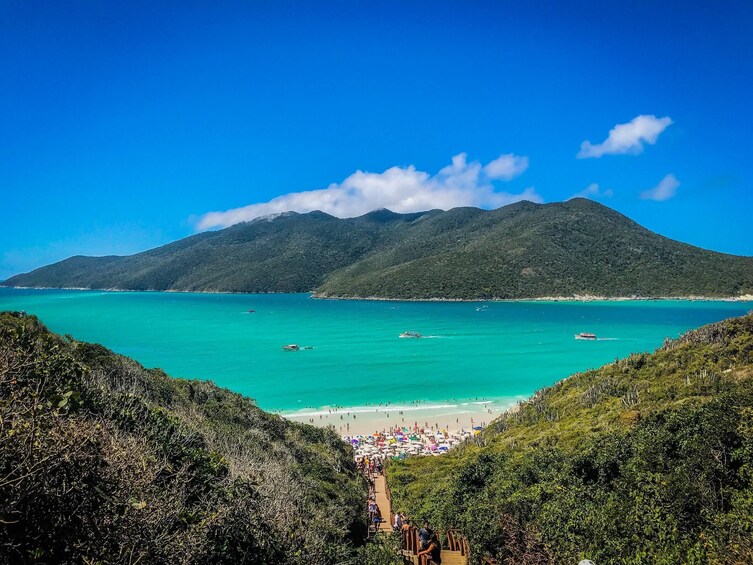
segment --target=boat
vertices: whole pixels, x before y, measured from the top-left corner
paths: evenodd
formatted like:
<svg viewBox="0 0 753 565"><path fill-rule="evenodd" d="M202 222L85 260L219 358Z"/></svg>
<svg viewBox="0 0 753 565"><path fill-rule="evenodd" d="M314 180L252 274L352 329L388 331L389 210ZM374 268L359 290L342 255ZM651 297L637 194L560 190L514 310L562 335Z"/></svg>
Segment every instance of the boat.
<svg viewBox="0 0 753 565"><path fill-rule="evenodd" d="M407 331L402 333L398 336L401 338L420 338L421 334L417 332L413 331Z"/></svg>
<svg viewBox="0 0 753 565"><path fill-rule="evenodd" d="M576 335L574 339L585 340L596 340L597 336L596 335L592 333L583 332L581 333Z"/></svg>
<svg viewBox="0 0 753 565"><path fill-rule="evenodd" d="M282 347L283 351L298 351L302 348L299 345L295 344L287 344L289 345L285 345Z"/></svg>
<svg viewBox="0 0 753 565"><path fill-rule="evenodd" d="M249 308L248 313L255 313L255 310L254 309L250 309Z"/></svg>

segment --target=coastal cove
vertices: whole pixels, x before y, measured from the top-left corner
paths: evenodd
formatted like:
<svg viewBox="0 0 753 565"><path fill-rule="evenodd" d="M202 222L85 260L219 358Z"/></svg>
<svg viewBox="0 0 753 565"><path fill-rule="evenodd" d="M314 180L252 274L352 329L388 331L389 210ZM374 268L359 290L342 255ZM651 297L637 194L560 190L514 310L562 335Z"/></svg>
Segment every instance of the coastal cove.
<svg viewBox="0 0 753 565"><path fill-rule="evenodd" d="M384 301L314 300L307 294L231 294L0 289L0 310L26 311L37 316L55 332L98 343L133 358L147 367L160 367L172 376L207 380L255 399L260 407L303 421L328 422L338 427L339 419L325 417L336 407L364 418L373 411L385 418L385 404L392 406L392 418L401 410L406 421L444 416L460 420L474 414L488 421L522 398L575 372L597 367L633 352L653 351L667 337L674 337L691 328L746 313L752 306L745 302L663 300L649 301L394 302ZM311 349L284 353L281 346L292 342ZM594 341L574 340L575 333L592 332L599 337ZM399 339L400 332L420 331L422 339Z"/></svg>

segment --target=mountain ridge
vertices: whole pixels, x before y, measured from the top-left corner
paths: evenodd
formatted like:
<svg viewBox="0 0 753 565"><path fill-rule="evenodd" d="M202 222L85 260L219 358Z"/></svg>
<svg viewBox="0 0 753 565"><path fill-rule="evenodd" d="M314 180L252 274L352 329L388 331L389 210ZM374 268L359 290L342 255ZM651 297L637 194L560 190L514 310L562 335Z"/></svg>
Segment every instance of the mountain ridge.
<svg viewBox="0 0 753 565"><path fill-rule="evenodd" d="M490 211L469 207L400 214L382 208L355 218L340 219L320 211L286 214L237 224L218 231L200 233L132 256L75 257L6 279L1 285L26 287L215 292L312 292L320 298L447 299L515 299L582 296L655 298L697 296L730 298L753 293L753 257L743 257L702 249L654 233L620 213L594 201L580 198L545 205L522 201Z"/></svg>

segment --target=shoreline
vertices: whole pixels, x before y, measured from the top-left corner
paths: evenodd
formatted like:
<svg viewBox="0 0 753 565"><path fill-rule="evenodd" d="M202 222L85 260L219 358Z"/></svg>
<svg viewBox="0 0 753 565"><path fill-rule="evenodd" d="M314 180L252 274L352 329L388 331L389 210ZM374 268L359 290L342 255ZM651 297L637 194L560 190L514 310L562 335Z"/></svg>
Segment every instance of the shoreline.
<svg viewBox="0 0 753 565"><path fill-rule="evenodd" d="M530 395L513 396L515 397L456 399L441 401L414 401L345 407L341 406L326 406L315 408L305 408L295 411L286 410L268 411L291 421L312 425L323 428L332 428L342 439L359 435L367 436L376 433L387 433L396 427L412 429L416 427L429 430L439 430L468 431L479 426L485 426L505 412L528 399Z"/></svg>
<svg viewBox="0 0 753 565"><path fill-rule="evenodd" d="M250 292L228 291L177 290L173 289L158 290L154 289L96 288L72 287L35 287L4 285L0 284L0 288L7 288L19 290L56 290L79 291L153 293L161 292L168 293L195 294L250 295L299 294L309 294L310 298L320 300L345 301L396 302L418 303L423 302L469 303L488 302L500 303L515 302L582 302L667 301L746 302L753 302L753 294L747 294L736 296L703 296L699 295L677 296L605 296L584 294L584 295L511 298L400 298L369 296L330 296L310 291L288 293L284 292L268 291Z"/></svg>
<svg viewBox="0 0 753 565"><path fill-rule="evenodd" d="M489 302L501 303L514 302L586 302L609 301L615 302L626 301L708 301L731 302L742 302L753 301L753 294L746 294L738 296L729 296L715 297L695 295L683 296L660 296L656 297L630 296L609 296L589 295L555 296L513 298L398 298L347 296L329 296L312 293L312 298L322 300L344 301L351 300L355 301L414 302L453 302L466 303Z"/></svg>

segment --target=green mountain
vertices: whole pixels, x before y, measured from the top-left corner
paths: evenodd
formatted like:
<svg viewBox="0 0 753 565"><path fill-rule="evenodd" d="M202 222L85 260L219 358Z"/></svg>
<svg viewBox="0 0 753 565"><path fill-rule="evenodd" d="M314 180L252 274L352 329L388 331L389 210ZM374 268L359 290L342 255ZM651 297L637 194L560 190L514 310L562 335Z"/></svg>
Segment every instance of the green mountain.
<svg viewBox="0 0 753 565"><path fill-rule="evenodd" d="M260 410L248 399L205 382L172 379L159 370L149 370L102 347L51 334L36 318L16 313L0 313L0 563L351 563L365 536L364 504L367 486L353 464L352 451L333 432L290 422Z"/></svg>
<svg viewBox="0 0 753 565"><path fill-rule="evenodd" d="M468 537L475 556L492 556L500 563L576 563L587 557L597 563L753 563L753 313L746 316L706 326L666 343L653 354L635 354L595 370L573 376L537 393L533 398L497 420L478 439L439 458L413 458L387 466L394 510L406 510L416 520L428 519L435 527L459 527Z"/></svg>
<svg viewBox="0 0 753 565"><path fill-rule="evenodd" d="M290 213L237 225L220 231L199 234L150 251L126 257L76 257L5 280L5 286L237 292L314 292L321 297L362 297L416 299L480 299L586 295L613 296L736 296L753 292L753 259L708 251L661 237L609 208L584 198L544 205L522 202L491 211L469 208L410 214L376 211L357 218L339 219L320 212L301 214Z"/></svg>

